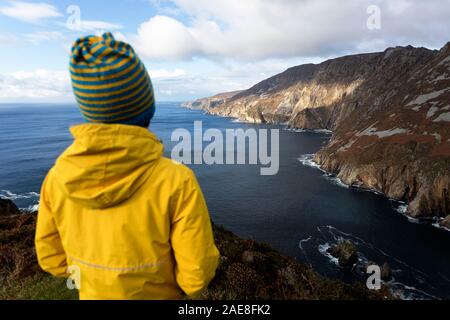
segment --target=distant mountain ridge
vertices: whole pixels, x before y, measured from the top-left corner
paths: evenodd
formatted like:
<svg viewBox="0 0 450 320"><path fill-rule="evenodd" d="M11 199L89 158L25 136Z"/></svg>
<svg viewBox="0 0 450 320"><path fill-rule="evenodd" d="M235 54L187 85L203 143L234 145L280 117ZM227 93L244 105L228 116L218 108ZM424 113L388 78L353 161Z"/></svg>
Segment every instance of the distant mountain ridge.
<svg viewBox="0 0 450 320"><path fill-rule="evenodd" d="M189 102L187 102L183 103L183 106L190 109L196 109L209 110L209 109L222 104L226 102L232 97L240 93L242 91L231 91L233 92L229 92L221 93L211 97L202 98Z"/></svg>
<svg viewBox="0 0 450 320"><path fill-rule="evenodd" d="M382 52L352 55L329 60L319 64L308 64L294 67L265 80L246 90L226 95L224 99L207 98L201 108L210 114L232 117L255 123L284 123L293 128L318 129L329 129L334 132L331 141L316 154L315 160L324 169L334 173L347 184L356 185L381 191L388 196L408 203L408 212L414 217L448 216L444 223L450 223L450 42L440 50L432 50L410 46L390 48Z"/></svg>

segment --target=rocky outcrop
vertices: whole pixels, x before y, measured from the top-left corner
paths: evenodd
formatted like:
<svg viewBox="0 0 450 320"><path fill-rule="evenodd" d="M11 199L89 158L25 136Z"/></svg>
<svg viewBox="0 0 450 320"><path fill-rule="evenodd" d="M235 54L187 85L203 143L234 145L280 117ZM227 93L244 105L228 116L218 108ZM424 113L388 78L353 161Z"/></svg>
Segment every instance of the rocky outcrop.
<svg viewBox="0 0 450 320"><path fill-rule="evenodd" d="M21 212L12 200L0 198L0 216L5 215L3 216L9 215L13 215L18 214Z"/></svg>
<svg viewBox="0 0 450 320"><path fill-rule="evenodd" d="M450 214L450 42L440 50L429 50L425 48L403 47L389 48L383 52L355 55L329 60L317 65L309 64L291 68L282 73L261 82L249 89L234 95L226 101L204 110L212 114L233 117L250 122L285 123L290 127L306 129L328 129L334 132L328 145L317 153L315 160L323 169L334 173L347 184L381 191L389 197L407 202L409 214L416 217L445 216Z"/></svg>
<svg viewBox="0 0 450 320"><path fill-rule="evenodd" d="M392 271L390 265L386 262L382 265L381 270L381 279L385 281L389 281L392 277Z"/></svg>
<svg viewBox="0 0 450 320"><path fill-rule="evenodd" d="M448 216L439 223L441 227L443 227L449 230L450 230L450 215Z"/></svg>
<svg viewBox="0 0 450 320"><path fill-rule="evenodd" d="M327 251L330 254L334 257L338 259L339 265L346 268L351 267L358 261L358 254L356 246L349 240L345 240L340 242L337 244L330 247Z"/></svg>

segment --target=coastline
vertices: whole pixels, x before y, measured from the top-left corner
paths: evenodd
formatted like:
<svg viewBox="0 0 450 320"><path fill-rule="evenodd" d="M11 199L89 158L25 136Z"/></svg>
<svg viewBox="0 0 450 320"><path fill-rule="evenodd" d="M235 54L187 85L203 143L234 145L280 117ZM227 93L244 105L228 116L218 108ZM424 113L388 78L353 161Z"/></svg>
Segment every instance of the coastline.
<svg viewBox="0 0 450 320"><path fill-rule="evenodd" d="M347 189L351 189L362 192L367 192L375 194L381 196L390 201L397 204L397 206L393 205L393 209L397 212L403 216L411 223L423 224L427 224L439 229L450 232L450 229L443 226L438 223L444 220L444 218L439 218L438 216L428 217L421 217L415 218L410 215L407 210L407 203L403 201L393 198L389 197L383 193L375 189L368 188L361 186L348 184L341 180L335 173L329 172L322 168L314 159L315 154L307 154L299 157L298 159L301 164L318 170L324 174L323 176L332 183L339 186Z"/></svg>

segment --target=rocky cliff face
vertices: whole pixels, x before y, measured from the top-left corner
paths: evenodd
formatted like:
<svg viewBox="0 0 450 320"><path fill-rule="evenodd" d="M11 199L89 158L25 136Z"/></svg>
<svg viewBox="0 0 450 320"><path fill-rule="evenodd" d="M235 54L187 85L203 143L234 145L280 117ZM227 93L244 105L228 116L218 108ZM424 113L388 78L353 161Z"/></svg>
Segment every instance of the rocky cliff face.
<svg viewBox="0 0 450 320"><path fill-rule="evenodd" d="M222 102L205 109L211 114L235 117L241 120L253 122L285 123L290 127L312 129L330 129L334 132L330 143L318 152L315 159L325 170L336 173L343 181L349 184L378 190L393 198L405 201L409 204L408 211L412 216L450 216L450 42L440 50L429 50L424 48L404 47L390 48L383 52L349 56L326 61L317 65L309 64L291 68L280 74L261 82L248 90L235 94Z"/></svg>
<svg viewBox="0 0 450 320"><path fill-rule="evenodd" d="M337 121L332 141L316 155L316 160L324 169L335 172L346 183L359 185L381 191L390 197L403 200L409 203L408 212L414 216L448 216L450 212L450 44L438 52L427 51L422 49L406 48L394 49L385 53L385 57L373 75L358 87L353 95L333 110L338 113L348 112L348 115ZM354 109L348 105L357 105Z"/></svg>

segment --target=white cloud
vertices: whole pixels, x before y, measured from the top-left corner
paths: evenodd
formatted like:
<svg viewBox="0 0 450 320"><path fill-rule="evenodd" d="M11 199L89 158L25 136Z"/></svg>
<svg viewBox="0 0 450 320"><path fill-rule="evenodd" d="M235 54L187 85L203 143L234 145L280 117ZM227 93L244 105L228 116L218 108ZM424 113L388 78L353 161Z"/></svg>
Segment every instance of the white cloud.
<svg viewBox="0 0 450 320"><path fill-rule="evenodd" d="M0 33L0 47L19 46L26 44L39 45L43 42L48 41L61 40L65 39L63 33L56 31L35 31L37 32L23 33Z"/></svg>
<svg viewBox="0 0 450 320"><path fill-rule="evenodd" d="M153 70L149 70L150 75L152 79L165 78L173 78L182 76L186 75L186 73L183 69L179 69L179 68L172 71L170 71L163 69Z"/></svg>
<svg viewBox="0 0 450 320"><path fill-rule="evenodd" d="M149 1L156 10L159 15L176 16L180 15L182 12L182 10L167 1L161 0L149 0Z"/></svg>
<svg viewBox="0 0 450 320"><path fill-rule="evenodd" d="M67 71L53 71L41 69L31 71L19 71L5 75L0 75L0 101L22 101L30 99L35 100L45 100L71 97L70 77Z"/></svg>
<svg viewBox="0 0 450 320"><path fill-rule="evenodd" d="M38 31L40 32L28 33L23 35L26 41L27 41L33 44L37 45L44 41L59 40L63 39L64 37L62 33L58 31Z"/></svg>
<svg viewBox="0 0 450 320"><path fill-rule="evenodd" d="M188 28L180 22L172 18L164 16L155 16L145 23L141 24L137 32L137 37L134 37L134 43L137 50L145 56L151 58L155 58L162 57L175 59L181 56L188 56L194 53L201 45Z"/></svg>
<svg viewBox="0 0 450 320"><path fill-rule="evenodd" d="M0 14L2 14L22 21L34 23L38 22L43 19L61 17L62 15L57 9L57 8L49 4L41 2L39 3L34 3L18 1L9 1L9 5L0 7Z"/></svg>
<svg viewBox="0 0 450 320"><path fill-rule="evenodd" d="M283 0L276 1L270 0L174 0L172 1L156 1L161 7L161 2L174 5L181 10L187 18L182 21L173 17L158 15L141 24L133 41L142 55L151 58L190 58L198 56L245 59L252 60L278 57L338 55L344 53L357 51L361 48L377 50L385 49L385 46L410 44L437 47L449 40L447 30L450 30L450 0L438 0L432 3L418 0L358 0L350 1L328 0L317 1ZM367 7L375 4L381 8L381 30L369 30L366 23L368 18Z"/></svg>
<svg viewBox="0 0 450 320"><path fill-rule="evenodd" d="M104 21L99 21L81 20L80 23L80 27L78 31L89 31L102 30L106 30L110 31L122 29L124 27L121 25L116 23L112 23Z"/></svg>

